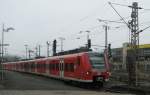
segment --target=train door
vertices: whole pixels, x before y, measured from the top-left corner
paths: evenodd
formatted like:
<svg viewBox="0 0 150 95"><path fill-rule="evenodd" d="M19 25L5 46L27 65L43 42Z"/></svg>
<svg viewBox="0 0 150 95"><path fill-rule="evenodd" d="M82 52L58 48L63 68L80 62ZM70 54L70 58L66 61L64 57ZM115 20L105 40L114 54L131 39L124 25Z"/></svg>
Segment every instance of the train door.
<svg viewBox="0 0 150 95"><path fill-rule="evenodd" d="M60 58L59 67L59 72L60 78L63 78L64 76L64 59L62 58Z"/></svg>

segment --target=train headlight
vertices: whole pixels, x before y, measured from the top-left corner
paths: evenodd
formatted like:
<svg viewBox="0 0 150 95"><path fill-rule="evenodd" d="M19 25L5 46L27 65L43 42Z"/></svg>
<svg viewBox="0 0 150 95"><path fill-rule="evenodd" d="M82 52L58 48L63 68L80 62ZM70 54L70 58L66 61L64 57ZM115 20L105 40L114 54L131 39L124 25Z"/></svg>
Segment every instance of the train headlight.
<svg viewBox="0 0 150 95"><path fill-rule="evenodd" d="M87 74L85 75L89 75L89 71L85 73Z"/></svg>
<svg viewBox="0 0 150 95"><path fill-rule="evenodd" d="M90 75L91 73L91 71L87 71L86 74L86 75Z"/></svg>
<svg viewBox="0 0 150 95"><path fill-rule="evenodd" d="M110 77L111 75L111 73L109 72L107 72Z"/></svg>

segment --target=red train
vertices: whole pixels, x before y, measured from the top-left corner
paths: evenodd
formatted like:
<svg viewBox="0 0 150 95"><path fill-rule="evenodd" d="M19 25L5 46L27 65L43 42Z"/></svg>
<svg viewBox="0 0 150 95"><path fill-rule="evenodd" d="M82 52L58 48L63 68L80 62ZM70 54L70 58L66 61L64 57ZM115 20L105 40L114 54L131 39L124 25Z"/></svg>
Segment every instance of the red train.
<svg viewBox="0 0 150 95"><path fill-rule="evenodd" d="M37 59L24 61L14 62L8 62L3 64L3 68L7 70L11 70L15 71L32 73L37 74L43 75L55 78L61 79L67 81L71 81L85 83L91 83L93 84L102 86L103 83L108 80L110 76L109 67L109 63L107 55L105 52L102 54L90 51L88 52L84 52L72 54L63 55Z"/></svg>

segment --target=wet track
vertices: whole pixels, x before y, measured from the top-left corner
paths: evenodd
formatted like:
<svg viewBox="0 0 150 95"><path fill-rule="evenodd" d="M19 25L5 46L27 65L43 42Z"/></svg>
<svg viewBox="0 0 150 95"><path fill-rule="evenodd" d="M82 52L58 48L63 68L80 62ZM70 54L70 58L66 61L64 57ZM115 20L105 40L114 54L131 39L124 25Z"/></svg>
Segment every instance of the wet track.
<svg viewBox="0 0 150 95"><path fill-rule="evenodd" d="M75 87L74 87L70 85L65 84L64 82L59 80L53 79L47 77L39 76L31 74L23 73L9 71L5 71L5 75L3 84L4 88L2 89L9 89L24 90L82 90L81 88Z"/></svg>
<svg viewBox="0 0 150 95"><path fill-rule="evenodd" d="M41 76L31 74L23 73L9 71L5 71L4 79L3 83L1 80L0 89L0 95L42 95L40 94L49 95L70 95L70 94L74 95L78 94L79 95L112 95L123 95L120 93L105 92L103 88L100 89L90 88L85 87L85 88L77 86L71 84L67 84L62 81ZM122 94L125 95L133 95L131 94Z"/></svg>

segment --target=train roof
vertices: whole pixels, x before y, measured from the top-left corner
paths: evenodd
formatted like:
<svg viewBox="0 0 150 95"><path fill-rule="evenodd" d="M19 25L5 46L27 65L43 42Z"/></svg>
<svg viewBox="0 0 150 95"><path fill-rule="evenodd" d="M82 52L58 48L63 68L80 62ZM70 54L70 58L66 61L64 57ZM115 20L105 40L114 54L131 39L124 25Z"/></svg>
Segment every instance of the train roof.
<svg viewBox="0 0 150 95"><path fill-rule="evenodd" d="M82 55L86 53L91 55L96 54L101 54L98 52L94 52L90 49L84 48L80 49L76 49L62 52L58 53L57 53L53 56L48 57L44 58L34 59L29 60L17 61L18 64L20 62L31 62L36 60L37 61L45 60L53 58L56 58L56 60L59 56L59 58L63 57L74 56L78 56ZM16 63L16 62L7 62L3 64L12 63Z"/></svg>
<svg viewBox="0 0 150 95"><path fill-rule="evenodd" d="M66 55L70 54L74 54L79 53L92 51L93 50L85 47L83 48L79 48L71 50L61 52L57 53L54 54L54 56Z"/></svg>
<svg viewBox="0 0 150 95"><path fill-rule="evenodd" d="M52 56L44 58L34 59L30 60L26 60L13 62L7 62L2 64L7 64L11 63L12 64L17 63L26 62L39 61L50 59L55 59L63 57L64 59L64 57L73 56L78 56L82 55L86 53L89 53L87 52L82 52L78 53L70 54L62 55Z"/></svg>

